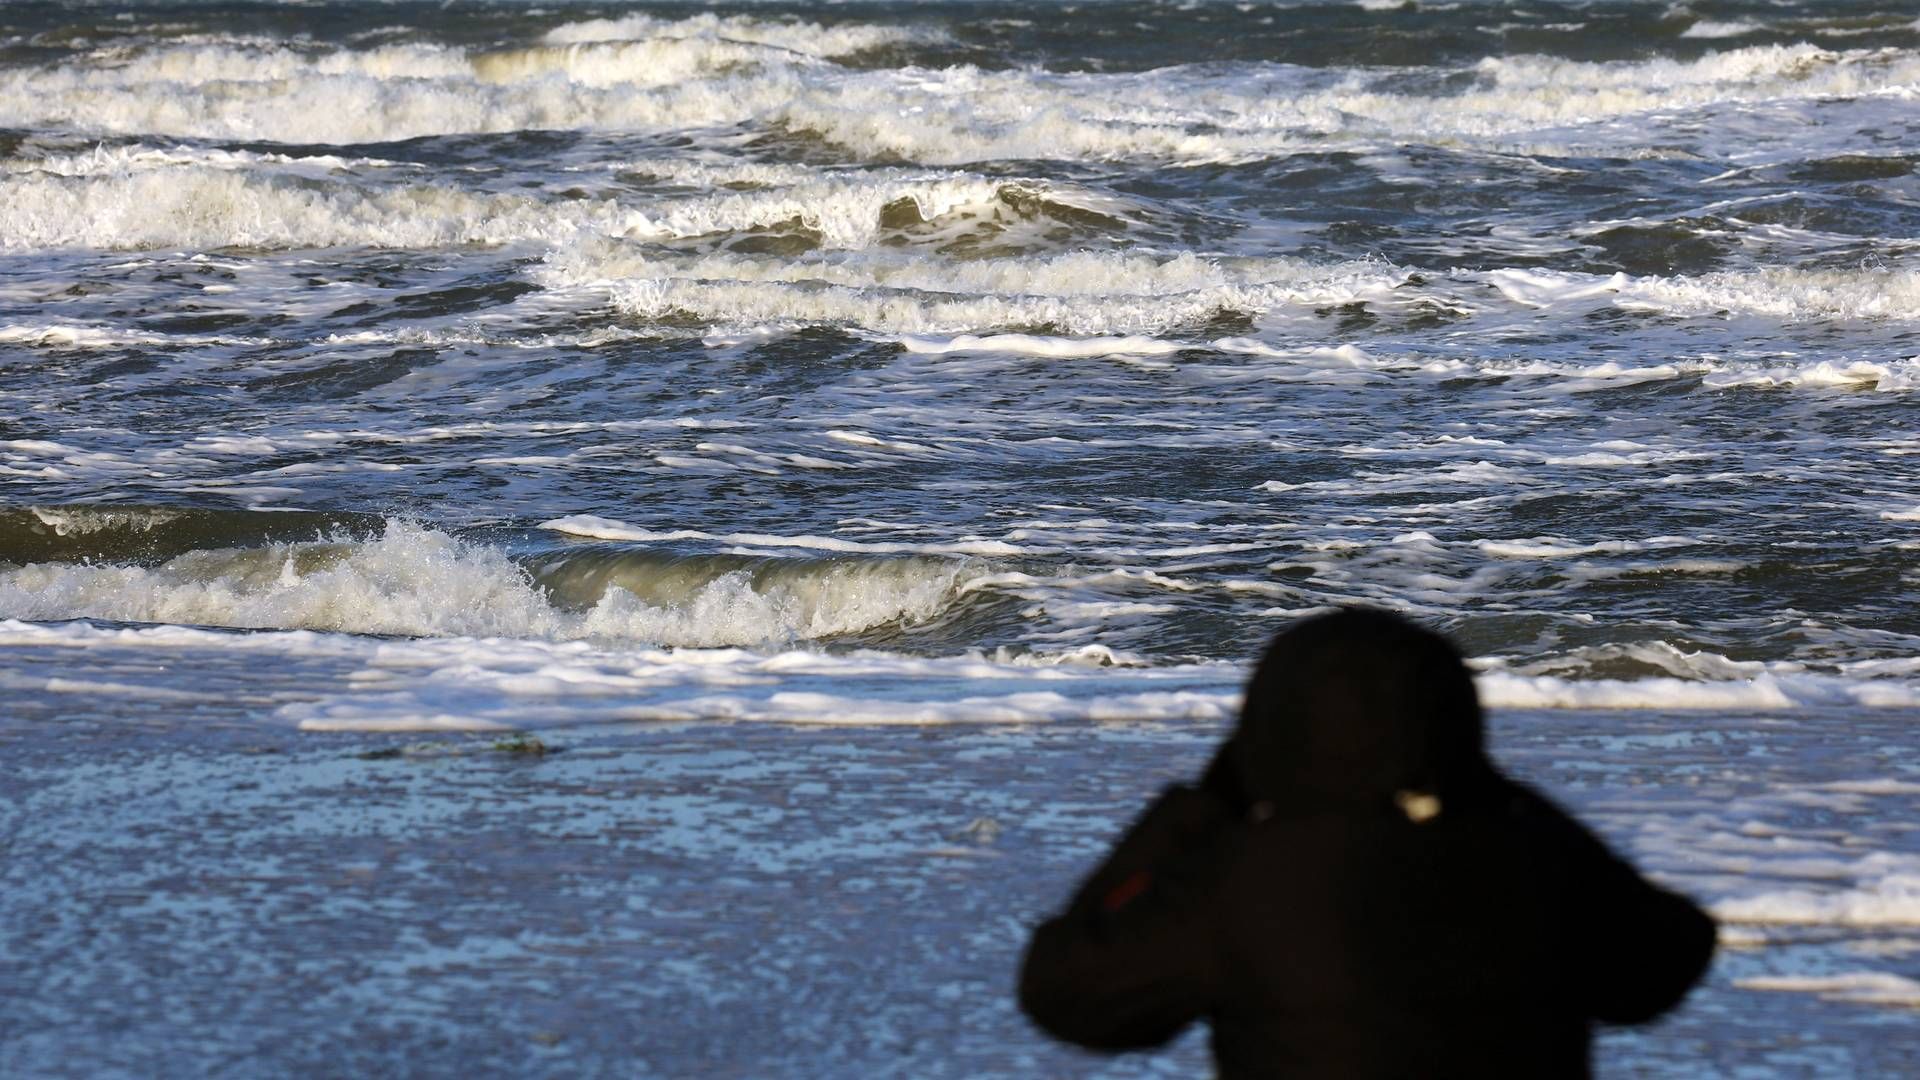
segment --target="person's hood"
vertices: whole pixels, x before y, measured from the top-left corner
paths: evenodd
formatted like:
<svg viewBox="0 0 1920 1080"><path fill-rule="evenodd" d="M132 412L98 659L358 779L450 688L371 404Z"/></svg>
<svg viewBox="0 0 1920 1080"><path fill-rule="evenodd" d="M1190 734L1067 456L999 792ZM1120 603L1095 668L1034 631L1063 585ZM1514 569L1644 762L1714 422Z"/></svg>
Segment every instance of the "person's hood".
<svg viewBox="0 0 1920 1080"><path fill-rule="evenodd" d="M1228 744L1224 762L1248 807L1397 803L1414 821L1426 820L1450 799L1464 798L1495 775L1485 753L1482 715L1473 683L1456 650L1441 636L1384 612L1350 609L1298 623L1275 638L1252 676L1238 728Z"/></svg>

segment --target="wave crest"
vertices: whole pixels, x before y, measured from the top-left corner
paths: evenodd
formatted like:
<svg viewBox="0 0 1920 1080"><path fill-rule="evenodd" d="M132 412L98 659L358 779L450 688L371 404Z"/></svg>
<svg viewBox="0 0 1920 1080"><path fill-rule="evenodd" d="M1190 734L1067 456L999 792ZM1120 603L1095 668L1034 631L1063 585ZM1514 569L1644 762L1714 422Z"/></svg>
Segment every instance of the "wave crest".
<svg viewBox="0 0 1920 1080"><path fill-rule="evenodd" d="M193 551L152 566L38 562L0 571L0 618L47 621L86 618L123 621L417 636L579 640L704 647L821 639L932 618L959 597L972 564L957 559L860 557L792 558L724 556L662 556L628 551L554 555L524 565L496 548L399 521L389 521L379 537L362 541L292 543Z"/></svg>

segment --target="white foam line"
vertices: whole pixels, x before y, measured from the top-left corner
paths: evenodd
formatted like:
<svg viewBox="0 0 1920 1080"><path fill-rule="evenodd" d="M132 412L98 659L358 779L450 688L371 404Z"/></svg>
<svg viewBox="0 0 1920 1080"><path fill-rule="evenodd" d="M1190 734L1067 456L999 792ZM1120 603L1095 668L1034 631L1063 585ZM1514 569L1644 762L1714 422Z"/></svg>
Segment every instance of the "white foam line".
<svg viewBox="0 0 1920 1080"><path fill-rule="evenodd" d="M776 260L718 252L690 256L665 254L610 240L581 239L550 254L539 272L544 283L560 288L637 282L740 283L829 286L945 297L990 294L1016 299L1131 300L1210 297L1216 302L1246 297L1269 297L1315 306L1364 300L1390 304L1411 273L1374 259L1326 263L1287 257L1202 257L1186 251L1171 257L1119 252L1077 251L982 259L929 261L922 253L877 247L852 257L835 254ZM1082 201L1088 193L1030 181L1008 182L973 192L988 203L939 202L932 180L922 186L896 189L927 197L936 216L953 212L968 222L990 212L1006 191L1017 188L1051 203ZM821 193L821 201L839 203L821 214L861 222L871 232L883 203L848 190Z"/></svg>
<svg viewBox="0 0 1920 1080"><path fill-rule="evenodd" d="M1920 319L1920 271L1897 268L1850 270L1806 270L1778 268L1753 271L1722 271L1693 276L1631 277L1621 272L1606 276L1552 270L1505 268L1486 272L1484 280L1509 301L1526 307L1605 306L1686 317L1719 317L1749 315L1798 321L1828 319L1883 319L1901 321Z"/></svg>
<svg viewBox="0 0 1920 1080"><path fill-rule="evenodd" d="M1011 556L1029 553L1027 549L994 540L970 539L951 543L925 544L852 541L835 537L746 533L717 534L688 529L654 530L636 527L613 519L588 515L573 515L543 522L537 527L567 534L603 540L667 542L683 540L697 540L764 548L782 547L866 554L931 554L989 556Z"/></svg>
<svg viewBox="0 0 1920 1080"><path fill-rule="evenodd" d="M1474 545L1490 556L1513 559L1554 559L1596 554L1619 554L1697 545L1703 542L1688 537L1662 536L1640 541L1614 540L1585 543L1553 537L1505 540L1480 539Z"/></svg>
<svg viewBox="0 0 1920 1080"><path fill-rule="evenodd" d="M420 170L425 166L377 158L345 158L328 154L295 155L232 150L181 145L165 147L138 144L114 147L98 144L84 152L0 160L0 173L41 173L69 177L171 169L185 164L242 171L282 165L295 172L324 176L334 172L364 169L399 169Z"/></svg>
<svg viewBox="0 0 1920 1080"><path fill-rule="evenodd" d="M1818 976L1759 976L1736 979L1734 985L1744 990L1803 992L1818 994L1822 999L1846 1002L1903 1006L1920 1006L1920 982L1894 973L1862 971Z"/></svg>
<svg viewBox="0 0 1920 1080"><path fill-rule="evenodd" d="M1764 25L1749 21L1730 21L1700 20L1687 28L1680 36L1689 39L1722 39L1743 36L1763 31L1767 29Z"/></svg>
<svg viewBox="0 0 1920 1080"><path fill-rule="evenodd" d="M641 14L567 22L546 33L544 40L556 44L710 37L715 39L777 46L782 49L818 57L841 56L893 44L941 40L945 36L932 28L854 23L831 26L790 18L763 18L745 15L720 16L710 12L679 19L667 19Z"/></svg>
<svg viewBox="0 0 1920 1080"><path fill-rule="evenodd" d="M1113 355L1168 355L1193 346L1142 336L1071 338L1018 334L973 335L963 334L947 338L913 335L902 336L897 341L910 353L936 355L979 352L1004 353L1062 359L1091 358Z"/></svg>
<svg viewBox="0 0 1920 1080"><path fill-rule="evenodd" d="M57 322L0 325L0 343L50 349L104 349L135 345L151 345L169 347L204 346L247 346L267 343L265 338L185 334L175 335L118 327Z"/></svg>
<svg viewBox="0 0 1920 1080"><path fill-rule="evenodd" d="M1886 679L1855 679L1837 675L1764 673L1749 679L1704 681L1665 677L1631 680L1579 680L1488 671L1477 678L1483 704L1490 708L1517 709L1571 708L1575 709L1778 710L1817 706L1851 706L1881 708L1920 708L1920 684Z"/></svg>
<svg viewBox="0 0 1920 1080"><path fill-rule="evenodd" d="M737 649L633 649L609 653L580 642L451 637L396 644L342 634L302 631L218 632L171 625L108 630L83 623L48 624L0 619L0 646L86 646L102 644L131 647L278 651L293 655L352 656L376 647L390 661L469 671L492 664L585 664L584 672L602 671L622 693L640 688L618 672L650 671L657 675L695 669L727 672L726 680L797 676L923 679L1018 679L1074 677L1041 663L1112 664L1113 658L1097 646L1077 647L1058 658L916 658L876 653L833 655L802 651L766 654ZM1747 679L1697 679L1581 680L1494 672L1482 672L1476 679L1484 704L1493 709L1776 710L1826 706L1920 708L1920 685L1896 679L1766 672ZM1140 678L1199 680L1212 685L1207 700L1231 716L1245 668L1224 663L1125 668ZM1823 918L1875 919L1872 906L1826 911L1827 899L1786 897L1766 901L1771 907L1729 909L1729 917L1754 918L1797 905ZM715 705L716 715L797 717L799 709ZM1056 702L1031 709L1033 716L1061 716L1065 707ZM523 681L499 689L501 693L526 691L534 685ZM1905 889L1920 888L1920 879L1887 879ZM1898 910L1920 912L1920 900ZM555 703L556 717L565 713L565 703Z"/></svg>

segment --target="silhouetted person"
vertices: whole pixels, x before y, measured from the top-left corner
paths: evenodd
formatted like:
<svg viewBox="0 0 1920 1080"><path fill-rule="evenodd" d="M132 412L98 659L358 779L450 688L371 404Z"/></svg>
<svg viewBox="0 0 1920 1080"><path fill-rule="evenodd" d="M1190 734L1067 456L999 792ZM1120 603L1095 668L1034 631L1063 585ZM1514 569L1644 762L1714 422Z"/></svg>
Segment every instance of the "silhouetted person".
<svg viewBox="0 0 1920 1080"><path fill-rule="evenodd" d="M1089 1048L1118 1050L1159 1046L1195 1020L1207 1019L1221 1077L1586 1077L1594 1022L1637 1024L1672 1008L1704 972L1715 944L1713 921L1688 900L1653 886L1549 800L1500 774L1484 753L1481 711L1468 673L1446 640L1389 614L1352 610L1304 621L1276 638L1252 677L1240 723L1197 787L1172 786L1150 807L1060 914L1036 929L1021 974L1020 1005L1047 1032Z"/></svg>

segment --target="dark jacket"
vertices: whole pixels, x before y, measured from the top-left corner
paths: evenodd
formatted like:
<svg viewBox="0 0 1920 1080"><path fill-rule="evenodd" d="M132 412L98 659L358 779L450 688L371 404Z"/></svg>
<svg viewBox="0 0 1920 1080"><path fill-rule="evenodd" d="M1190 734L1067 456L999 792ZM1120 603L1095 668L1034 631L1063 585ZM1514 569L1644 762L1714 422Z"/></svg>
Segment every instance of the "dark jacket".
<svg viewBox="0 0 1920 1080"><path fill-rule="evenodd" d="M1021 976L1021 1006L1043 1029L1080 1045L1107 1051L1156 1046L1199 1018L1210 1021L1214 1054L1222 1077L1575 1077L1587 1075L1593 1024L1643 1022L1674 1006L1704 971L1715 943L1713 922L1688 900L1651 885L1551 801L1498 773L1483 751L1480 714L1470 678L1446 641L1389 615L1347 611L1302 624L1280 637L1256 671L1240 725L1198 787L1172 787L1153 804L1060 914L1036 929Z"/></svg>

